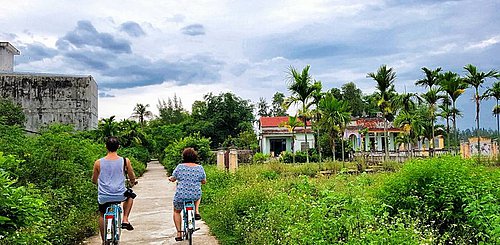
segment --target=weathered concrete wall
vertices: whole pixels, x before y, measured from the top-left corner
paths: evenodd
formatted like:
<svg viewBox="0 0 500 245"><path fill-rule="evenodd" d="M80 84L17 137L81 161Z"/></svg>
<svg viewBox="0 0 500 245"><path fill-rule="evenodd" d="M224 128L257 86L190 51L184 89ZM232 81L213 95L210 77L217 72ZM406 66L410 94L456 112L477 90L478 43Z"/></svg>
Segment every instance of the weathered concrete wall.
<svg viewBox="0 0 500 245"><path fill-rule="evenodd" d="M26 126L26 130L37 131L43 126L53 123L73 124L77 130L83 130L96 128L98 121L98 109L97 85L95 80L90 76L74 76L42 74L4 73L0 73L0 93L3 98L11 98L21 105L27 118Z"/></svg>

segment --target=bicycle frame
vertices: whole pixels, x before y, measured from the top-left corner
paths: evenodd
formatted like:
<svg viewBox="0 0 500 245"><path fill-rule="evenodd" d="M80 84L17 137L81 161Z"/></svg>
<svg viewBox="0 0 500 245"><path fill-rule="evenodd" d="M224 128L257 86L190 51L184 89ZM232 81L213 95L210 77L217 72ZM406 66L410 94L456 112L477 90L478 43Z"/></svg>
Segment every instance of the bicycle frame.
<svg viewBox="0 0 500 245"><path fill-rule="evenodd" d="M114 203L106 209L106 213L104 215L104 223L105 227L104 231L104 240L105 244L118 244L120 239L121 231L121 221L122 209L120 205L120 203Z"/></svg>
<svg viewBox="0 0 500 245"><path fill-rule="evenodd" d="M195 224L195 208L194 201L187 201L189 202L184 202L183 214L184 228L184 233L185 239L189 241L189 244L192 244L192 236L193 232L197 230Z"/></svg>

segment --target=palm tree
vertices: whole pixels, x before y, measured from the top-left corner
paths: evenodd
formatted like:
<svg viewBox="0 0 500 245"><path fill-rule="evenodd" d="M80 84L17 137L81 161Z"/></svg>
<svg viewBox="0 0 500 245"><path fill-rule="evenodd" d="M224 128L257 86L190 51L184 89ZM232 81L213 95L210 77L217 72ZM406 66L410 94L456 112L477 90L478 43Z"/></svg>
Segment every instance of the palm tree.
<svg viewBox="0 0 500 245"><path fill-rule="evenodd" d="M312 94L312 100L311 104L315 105L315 111L314 109L315 115L315 123L317 135L317 139L316 142L319 156L319 160L320 164L322 161L322 157L320 139L320 132L319 121L321 117L321 114L319 108L319 104L324 95L322 91L322 85L321 81L315 81L313 85L315 88L314 92Z"/></svg>
<svg viewBox="0 0 500 245"><path fill-rule="evenodd" d="M312 79L309 73L310 66L308 64L302 71L300 74L295 68L291 67L289 69L288 86L288 90L293 94L288 98L286 99L285 104L288 108L292 104L298 104L302 105L302 111L306 112L308 107L310 104L308 102L312 95L315 90ZM302 115L303 120L304 124L304 128L306 148L306 162L309 163L309 154L308 149L309 147L307 137L307 115Z"/></svg>
<svg viewBox="0 0 500 245"><path fill-rule="evenodd" d="M417 119L418 121L418 116L415 112L415 108L414 110L406 111L402 110L396 117L394 121L395 126L403 129L403 130L402 134L406 137L402 137L401 139L405 139L407 144L408 151L410 158L413 154L412 153L413 148L411 144L412 143L412 139L415 134L415 130Z"/></svg>
<svg viewBox="0 0 500 245"><path fill-rule="evenodd" d="M423 67L422 70L423 70L425 74L425 78L417 81L416 80L415 85L427 87L429 87L429 89L432 89L432 86L437 84L438 83L438 79L441 68L439 67L434 70L431 70L425 67Z"/></svg>
<svg viewBox="0 0 500 245"><path fill-rule="evenodd" d="M116 135L118 131L118 130L116 122L114 121L115 117L116 116L112 116L109 118L103 118L99 123L98 127L102 133L103 137L117 136Z"/></svg>
<svg viewBox="0 0 500 245"><path fill-rule="evenodd" d="M444 96L443 99L443 103L439 106L440 112L438 115L440 117L446 120L446 128L448 147L448 152L451 152L450 137L450 119L453 115L453 111L452 111L450 98L448 96Z"/></svg>
<svg viewBox="0 0 500 245"><path fill-rule="evenodd" d="M288 121L283 122L279 124L279 127L286 127L292 134L292 142L291 146L292 152L292 162L295 163L295 153L294 149L295 137L295 128L300 127L304 125L298 118L297 116L289 116L288 119Z"/></svg>
<svg viewBox="0 0 500 245"><path fill-rule="evenodd" d="M494 83L493 83L492 87L488 89L487 90L485 93L485 97L491 98L495 98L496 100L496 104L494 108L493 109L493 113L496 117L497 121L497 134L499 134L500 132L500 122L499 118L500 110L499 102L500 98L500 82L496 82ZM497 136L497 147L499 147L500 145L500 136Z"/></svg>
<svg viewBox="0 0 500 245"><path fill-rule="evenodd" d="M428 104L429 119L431 120L431 131L432 139L430 139L431 145L430 143L431 148L430 150L431 156L433 156L434 146L435 131L434 124L436 119L436 115L437 105L439 102L443 97L440 93L440 90L438 89L431 88L425 93L421 95L422 99Z"/></svg>
<svg viewBox="0 0 500 245"><path fill-rule="evenodd" d="M442 91L444 91L452 101L452 109L451 107L453 126L453 130L454 138L455 142L458 142L458 134L456 126L456 118L457 114L456 103L457 99L464 93L468 86L469 85L462 80L458 74L449 71L443 74L440 74L439 79L439 85ZM458 147L455 146L455 149L458 153Z"/></svg>
<svg viewBox="0 0 500 245"><path fill-rule="evenodd" d="M133 113L131 117L133 118L137 118L139 120L139 124L140 124L142 128L144 126L145 118L149 118L153 117L153 116L152 112L147 110L147 107L149 107L149 104L144 105L139 103L137 103L134 109Z"/></svg>
<svg viewBox="0 0 500 245"><path fill-rule="evenodd" d="M323 99L321 100L319 105L321 113L321 118L320 123L323 127L327 129L331 143L333 158L335 162L335 141L338 136L344 130L345 126L350 120L350 114L348 105L345 101L337 100L331 93L327 93ZM342 139L342 150L344 153L343 141ZM343 160L345 160L344 155L343 156Z"/></svg>
<svg viewBox="0 0 500 245"><path fill-rule="evenodd" d="M467 73L465 79L464 77L464 82L475 88L475 94L474 96L476 104L476 132L478 152L478 163L480 163L480 153L481 151L479 134L480 120L479 116L480 108L480 102L482 98L479 93L479 89L487 78L500 78L500 74L495 70L491 70L487 73L478 71L476 67L471 64L469 64L464 67Z"/></svg>
<svg viewBox="0 0 500 245"><path fill-rule="evenodd" d="M384 127L385 147L385 155L386 161L389 157L388 148L388 140L387 125L387 121L393 119L393 110L392 99L394 96L395 91L394 88L394 82L396 78L396 74L392 68L387 68L387 65L383 65L378 69L377 73L368 73L367 76L373 78L377 83L376 87L378 91L380 98L377 103L381 112L384 116Z"/></svg>

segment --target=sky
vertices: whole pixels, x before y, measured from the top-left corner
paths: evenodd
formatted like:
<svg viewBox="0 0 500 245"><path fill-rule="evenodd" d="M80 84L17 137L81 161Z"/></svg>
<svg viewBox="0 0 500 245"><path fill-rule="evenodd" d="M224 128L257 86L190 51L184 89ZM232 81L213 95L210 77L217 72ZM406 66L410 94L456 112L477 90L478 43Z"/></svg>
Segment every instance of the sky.
<svg viewBox="0 0 500 245"><path fill-rule="evenodd" d="M287 89L288 73L290 66L300 70L307 65L311 66L310 73L314 79L322 81L325 91L352 81L367 95L375 91L375 82L366 75L384 64L394 69L397 75L395 85L398 92L424 92L424 88L414 86L415 81L424 78L422 67L437 68L465 75L463 67L471 63L483 71L500 70L500 2L495 0L449 1L425 0L330 0L278 1L260 0L246 1L216 0L166 1L36 0L11 1L0 0L0 41L10 42L21 51L21 55L15 57L15 71L83 75L92 75L99 86L99 119L114 115L120 119L129 118L136 103L149 104L151 112L157 114L158 101L178 96L187 110L191 110L191 104L208 93L232 92L241 98L257 103L261 97L270 103L274 93L279 92L290 95ZM465 114L458 122L458 128L472 128L475 124L475 108L471 90L458 99L457 107ZM496 129L496 121L491 112L495 101L489 100L481 104L481 127ZM495 81L487 80L482 92Z"/></svg>

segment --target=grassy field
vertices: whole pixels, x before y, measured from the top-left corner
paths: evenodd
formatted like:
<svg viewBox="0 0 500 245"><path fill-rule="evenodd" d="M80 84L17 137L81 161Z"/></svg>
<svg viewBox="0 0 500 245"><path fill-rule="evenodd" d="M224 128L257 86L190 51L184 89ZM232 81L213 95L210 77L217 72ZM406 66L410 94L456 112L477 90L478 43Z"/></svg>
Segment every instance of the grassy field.
<svg viewBox="0 0 500 245"><path fill-rule="evenodd" d="M206 167L208 183L204 188L202 211L205 220L222 244L333 244L337 243L356 244L495 244L500 238L500 171L496 168L486 168L475 166L472 162L453 157L408 161L398 172L352 175L342 173L327 175L320 174L321 170L338 169L339 163L289 165L278 163L242 166L235 175L219 171L211 166Z"/></svg>

